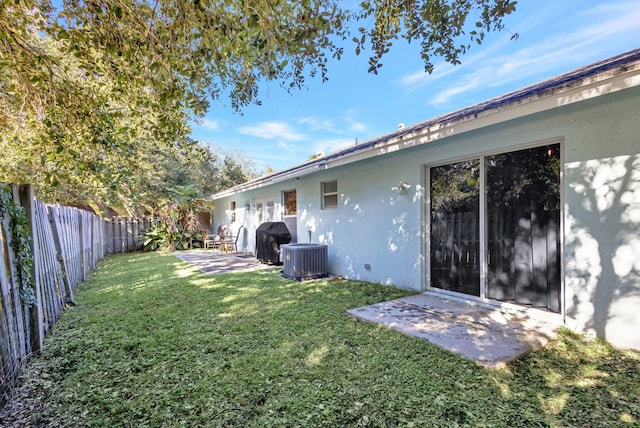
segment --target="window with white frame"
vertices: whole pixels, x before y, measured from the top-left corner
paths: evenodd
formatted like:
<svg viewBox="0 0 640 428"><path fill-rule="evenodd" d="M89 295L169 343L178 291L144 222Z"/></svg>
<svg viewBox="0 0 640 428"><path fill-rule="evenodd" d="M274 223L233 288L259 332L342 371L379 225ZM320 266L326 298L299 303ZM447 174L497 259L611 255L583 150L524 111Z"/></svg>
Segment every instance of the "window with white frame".
<svg viewBox="0 0 640 428"><path fill-rule="evenodd" d="M322 209L334 209L338 207L338 189L337 180L332 180L334 181L322 182Z"/></svg>
<svg viewBox="0 0 640 428"><path fill-rule="evenodd" d="M297 213L297 197L296 190L289 191L283 191L284 209L284 216L295 216Z"/></svg>

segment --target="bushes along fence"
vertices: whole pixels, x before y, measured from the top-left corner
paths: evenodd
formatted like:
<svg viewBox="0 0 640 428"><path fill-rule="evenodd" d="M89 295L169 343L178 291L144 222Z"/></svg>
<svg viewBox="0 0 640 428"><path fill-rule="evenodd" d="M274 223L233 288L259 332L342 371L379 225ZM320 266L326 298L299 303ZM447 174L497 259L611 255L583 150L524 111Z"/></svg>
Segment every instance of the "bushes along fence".
<svg viewBox="0 0 640 428"><path fill-rule="evenodd" d="M0 326L0 409L4 404L6 396L17 379L23 363L32 355L41 351L44 338L67 305L72 304L77 286L106 254L126 252L136 250L139 237L151 226L150 219L102 218L90 212L76 208L46 204L34 198L33 186L0 183Z"/></svg>

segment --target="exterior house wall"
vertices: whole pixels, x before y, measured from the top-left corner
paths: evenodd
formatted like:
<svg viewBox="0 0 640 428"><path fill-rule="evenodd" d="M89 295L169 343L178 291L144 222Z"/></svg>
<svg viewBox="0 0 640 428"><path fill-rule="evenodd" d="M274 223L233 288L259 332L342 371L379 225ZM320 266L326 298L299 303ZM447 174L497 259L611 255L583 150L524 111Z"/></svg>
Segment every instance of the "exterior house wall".
<svg viewBox="0 0 640 428"><path fill-rule="evenodd" d="M419 291L429 287L424 281L428 255L426 240L428 234L426 166L539 144L560 142L562 152L563 256L564 320L569 327L578 331L593 331L616 346L640 348L640 201L640 121L637 116L640 106L640 87L628 89L509 120L459 134L454 132L442 139L340 166L318 171L216 200L215 223L228 222L228 213L223 212L231 200L236 200L239 207L244 207L245 201L268 195L276 197L276 221L282 221L281 192L286 189L297 189L298 242L323 242L329 246L329 266L331 273L348 278L376 282ZM336 209L321 209L321 181L338 180L339 203ZM247 225L247 251L253 251L256 222L254 217ZM401 180L411 185L404 194L396 190ZM247 223L248 217L239 216L238 221Z"/></svg>

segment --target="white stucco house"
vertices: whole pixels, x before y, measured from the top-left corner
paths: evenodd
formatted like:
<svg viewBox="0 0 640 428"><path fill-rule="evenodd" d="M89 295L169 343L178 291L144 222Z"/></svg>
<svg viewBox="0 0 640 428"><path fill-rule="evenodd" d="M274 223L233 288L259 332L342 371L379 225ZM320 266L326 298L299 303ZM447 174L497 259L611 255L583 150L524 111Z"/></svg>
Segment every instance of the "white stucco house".
<svg viewBox="0 0 640 428"><path fill-rule="evenodd" d="M369 281L506 308L521 308L528 314L556 319L577 332L590 331L619 347L640 349L640 48L443 116L422 122L215 194L214 226L234 223L245 227L238 248L247 252L255 251L255 230L263 221L285 221L295 241L328 244L329 273L351 279Z"/></svg>

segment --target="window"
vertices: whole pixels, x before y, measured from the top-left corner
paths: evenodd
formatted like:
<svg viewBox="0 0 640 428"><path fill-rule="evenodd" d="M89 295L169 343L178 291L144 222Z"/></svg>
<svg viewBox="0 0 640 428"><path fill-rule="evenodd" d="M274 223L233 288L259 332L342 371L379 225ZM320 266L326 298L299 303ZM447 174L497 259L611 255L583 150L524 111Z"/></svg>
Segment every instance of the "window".
<svg viewBox="0 0 640 428"><path fill-rule="evenodd" d="M231 218L231 222L235 222L236 220L236 201L232 201L230 204Z"/></svg>
<svg viewBox="0 0 640 428"><path fill-rule="evenodd" d="M291 191L287 191L283 192L284 206L284 216L295 216L297 213L297 200L296 189Z"/></svg>
<svg viewBox="0 0 640 428"><path fill-rule="evenodd" d="M322 209L333 209L337 208L338 204L338 197L337 180L327 182L322 182Z"/></svg>
<svg viewBox="0 0 640 428"><path fill-rule="evenodd" d="M544 308L557 313L561 310L560 294L560 144L544 146L485 157L486 184L487 272L486 296L491 299Z"/></svg>

